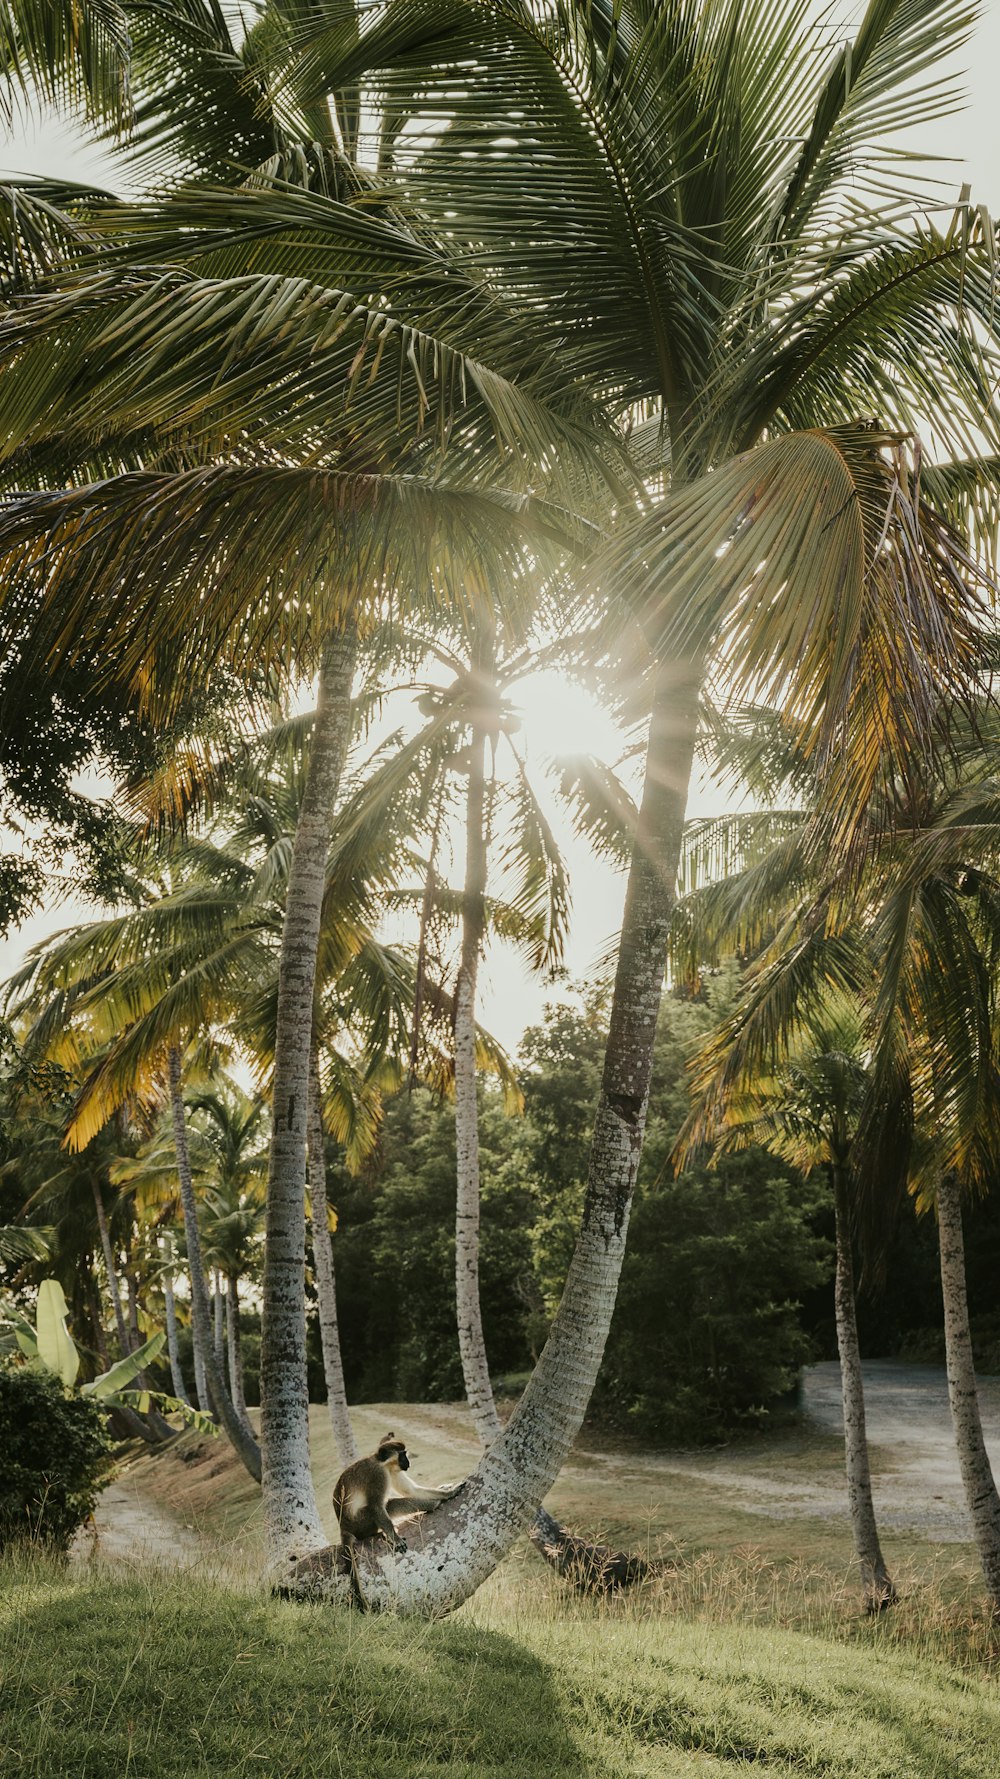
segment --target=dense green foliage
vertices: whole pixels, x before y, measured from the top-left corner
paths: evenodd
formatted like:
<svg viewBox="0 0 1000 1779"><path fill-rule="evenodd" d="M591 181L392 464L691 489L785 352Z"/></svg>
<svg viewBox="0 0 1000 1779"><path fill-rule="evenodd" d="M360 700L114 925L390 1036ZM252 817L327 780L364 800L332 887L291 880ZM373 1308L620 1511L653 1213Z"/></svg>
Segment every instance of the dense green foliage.
<svg viewBox="0 0 1000 1779"><path fill-rule="evenodd" d="M367 1177L357 1180L331 1174L330 1186L341 1223L334 1241L341 1337L349 1394L353 1399L455 1399L464 1393L456 1327L454 1276L455 1139L453 1110L420 1089L390 1103L379 1159ZM525 1153L525 1133L518 1123L505 1117L495 1094L483 1092L480 1130L482 1202L481 1293L491 1366L496 1375L530 1363L526 1311L532 1300L532 1235L536 1202Z"/></svg>
<svg viewBox="0 0 1000 1779"><path fill-rule="evenodd" d="M675 1178L669 1156L685 1112L684 1061L693 1043L708 1029L733 981L724 973L698 1002L667 997L661 1017L649 1130L617 1309L593 1408L602 1420L657 1438L701 1442L761 1418L790 1387L811 1350L799 1306L830 1271L830 1244L813 1227L827 1196L822 1179L804 1183L759 1150ZM341 1332L349 1394L355 1400L450 1399L462 1395L453 1288L454 1129L450 1109L420 1091L389 1104L381 1152L366 1179L331 1181L341 1223L335 1242ZM525 1040L522 1079L526 1109L523 1121L503 1117L495 1094L482 1095L481 1143L483 1184L481 1285L488 1354L496 1378L525 1369L536 1356L559 1297L578 1223L604 1041L603 1004L593 997L581 1008L556 1003Z"/></svg>
<svg viewBox="0 0 1000 1779"><path fill-rule="evenodd" d="M594 1612L546 1594L541 1584L521 1599L508 1593L421 1631L391 1618L355 1619L249 1596L217 1577L78 1577L70 1583L44 1569L5 1575L0 1608L0 1763L4 1771L97 1779L186 1779L195 1772L239 1778L264 1771L288 1779L370 1779L373 1774L404 1774L410 1779L477 1779L486 1775L546 1775L548 1779L668 1779L762 1769L770 1774L821 1773L828 1779L979 1779L1000 1761L1000 1708L992 1682L886 1647L875 1634L858 1646L762 1628Z"/></svg>
<svg viewBox="0 0 1000 1779"><path fill-rule="evenodd" d="M36 1367L16 1366L0 1368L0 1549L23 1538L65 1549L78 1528L89 1517L104 1481L110 1445L103 1414L95 1402L80 1394L66 1395L58 1379Z"/></svg>

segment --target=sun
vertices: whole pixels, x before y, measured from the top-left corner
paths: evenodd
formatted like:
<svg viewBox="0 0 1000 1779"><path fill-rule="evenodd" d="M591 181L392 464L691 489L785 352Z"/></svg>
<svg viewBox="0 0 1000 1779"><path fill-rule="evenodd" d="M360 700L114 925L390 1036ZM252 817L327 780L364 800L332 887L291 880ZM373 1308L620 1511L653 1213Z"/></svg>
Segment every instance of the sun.
<svg viewBox="0 0 1000 1779"><path fill-rule="evenodd" d="M525 739L531 753L555 758L583 754L592 754L607 764L613 764L622 754L626 741L624 732L611 714L584 685L551 668L543 668L520 679L512 693L512 700L523 721Z"/></svg>

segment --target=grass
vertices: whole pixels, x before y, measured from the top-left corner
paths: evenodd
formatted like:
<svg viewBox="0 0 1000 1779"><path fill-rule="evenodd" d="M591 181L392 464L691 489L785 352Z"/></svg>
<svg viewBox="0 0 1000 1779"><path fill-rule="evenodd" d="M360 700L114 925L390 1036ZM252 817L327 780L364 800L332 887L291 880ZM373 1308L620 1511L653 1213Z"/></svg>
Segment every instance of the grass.
<svg viewBox="0 0 1000 1779"><path fill-rule="evenodd" d="M472 1600L447 1622L419 1625L270 1600L253 1581L259 1570L259 1496L224 1443L188 1435L167 1452L131 1464L129 1482L200 1533L207 1555L194 1574L93 1562L66 1570L29 1554L0 1567L0 1771L5 1779L250 1779L376 1779L397 1773L406 1778L679 1779L750 1772L849 1779L980 1779L1000 1769L1000 1636L984 1612L973 1552L907 1538L886 1541L904 1602L874 1624L860 1616L846 1523L751 1514L732 1485L732 1456L631 1454L598 1442L575 1455L549 1500L572 1523L673 1558L657 1581L616 1602L577 1599L523 1542ZM369 1446L391 1425L409 1440L419 1477L438 1483L467 1469L475 1450L462 1409L440 1405L358 1411L358 1437ZM793 1431L739 1448L740 1474L833 1479L842 1461L839 1441ZM319 1500L327 1505L337 1466L324 1410L315 1411L314 1452Z"/></svg>
<svg viewBox="0 0 1000 1779"><path fill-rule="evenodd" d="M15 1779L193 1779L197 1775L276 1779L371 1779L397 1773L411 1779L484 1779L490 1775L525 1775L527 1779L638 1779L764 1770L770 1775L816 1773L839 1779L979 1779L1000 1767L1000 1697L991 1681L888 1646L877 1626L862 1646L758 1626L686 1620L662 1614L573 1602L547 1581L526 1591L517 1568L449 1621L419 1626L270 1601L218 1573L184 1576L72 1572L25 1558L0 1576L0 1772Z"/></svg>
<svg viewBox="0 0 1000 1779"><path fill-rule="evenodd" d="M724 1470L734 1451L659 1456L594 1439L568 1463L547 1502L552 1511L587 1534L676 1564L657 1586L643 1591L638 1608L718 1622L770 1625L850 1639L865 1635L847 1520L794 1514L776 1518L750 1510ZM958 1664L993 1665L998 1641L981 1611L982 1577L971 1546L935 1544L911 1534L887 1534L882 1547L905 1600L886 1621L886 1635ZM128 1470L139 1489L235 1563L254 1570L261 1560L259 1494L225 1440L188 1435L159 1455L141 1455ZM408 1439L419 1479L436 1484L461 1475L475 1462L476 1446L466 1411L458 1405L375 1405L352 1411L360 1443L369 1450L390 1426ZM750 1476L830 1481L843 1490L843 1447L839 1438L800 1428L744 1441L738 1448L739 1469ZM311 1444L317 1494L333 1539L337 1529L329 1506L338 1466L325 1409L312 1409ZM536 1557L528 1555L519 1574L526 1614L534 1610L530 1590L542 1588L546 1574ZM889 1457L873 1449L875 1468L887 1468ZM511 1563L501 1569L501 1584L508 1587Z"/></svg>

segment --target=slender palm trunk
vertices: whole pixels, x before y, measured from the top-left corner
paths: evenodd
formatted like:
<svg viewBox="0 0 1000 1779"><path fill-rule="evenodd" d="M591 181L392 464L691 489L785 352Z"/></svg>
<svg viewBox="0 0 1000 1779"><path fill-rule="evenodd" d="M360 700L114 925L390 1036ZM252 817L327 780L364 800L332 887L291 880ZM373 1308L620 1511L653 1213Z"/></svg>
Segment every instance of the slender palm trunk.
<svg viewBox="0 0 1000 1779"><path fill-rule="evenodd" d="M176 1399L190 1407L190 1403L180 1362L176 1305L173 1287L172 1267L169 1263L163 1274L163 1285L168 1354L173 1393Z"/></svg>
<svg viewBox="0 0 1000 1779"><path fill-rule="evenodd" d="M241 1421L225 1386L223 1375L217 1363L212 1333L207 1289L201 1256L201 1248L189 1154L181 1080L181 1057L177 1046L171 1046L168 1056L169 1081L178 1175L185 1228L192 1296L192 1323L196 1348L200 1345L209 1398L233 1445L251 1476L257 1481L261 1481L261 1458L256 1441Z"/></svg>
<svg viewBox="0 0 1000 1779"><path fill-rule="evenodd" d="M84 1275L86 1280L90 1318L93 1327L94 1345L101 1371L107 1370L110 1364L99 1290L96 1277L93 1256L88 1254L85 1258Z"/></svg>
<svg viewBox="0 0 1000 1779"><path fill-rule="evenodd" d="M462 949L455 996L454 1038L455 1050L456 1212L456 1304L459 1344L467 1402L479 1437L487 1448L498 1435L500 1425L492 1392L482 1324L479 1275L480 1231L480 1185L476 1059L476 991L485 920L484 907L487 873L486 792L485 762L487 737L482 721L473 721L466 812L466 862L462 912ZM475 664L484 682L492 662L485 660L486 646L479 647Z"/></svg>
<svg viewBox="0 0 1000 1779"><path fill-rule="evenodd" d="M644 1131L655 1036L696 729L700 665L689 661L661 670L652 716L645 782L629 878L601 1093L596 1117L583 1219L562 1298L543 1353L509 1423L486 1452L456 1498L430 1516L407 1554L394 1560L366 1551L357 1584L372 1608L393 1602L398 1610L428 1616L453 1609L477 1589L528 1524L555 1479L580 1428L601 1360L615 1300ZM325 1555L302 1567L301 1588L349 1601L352 1583L332 1573L333 1559Z"/></svg>
<svg viewBox="0 0 1000 1779"><path fill-rule="evenodd" d="M213 1315L213 1339L216 1363L221 1373L225 1371L225 1306L221 1272L216 1268L212 1273L213 1285L212 1299Z"/></svg>
<svg viewBox="0 0 1000 1779"><path fill-rule="evenodd" d="M836 1254L835 1312L842 1387L846 1471L851 1525L861 1576L865 1611L879 1613L898 1598L881 1551L872 1496L859 1342L858 1338L848 1188L843 1165L832 1165L835 1205Z"/></svg>
<svg viewBox="0 0 1000 1779"><path fill-rule="evenodd" d="M326 1542L310 1472L305 1325L305 1196L306 1140L315 976L327 863L336 800L352 727L351 687L357 651L357 633L349 627L333 636L324 653L308 771L291 860L281 945L262 1306L261 1371L261 1433L266 1546L270 1563L276 1574Z"/></svg>
<svg viewBox="0 0 1000 1779"><path fill-rule="evenodd" d="M126 1245L124 1274L127 1290L128 1316L128 1352L137 1352L143 1343L138 1317L138 1288L132 1261L130 1245ZM167 1439L173 1436L173 1430L165 1418L155 1406L151 1406L140 1418L145 1424L144 1437L155 1439ZM153 1386L146 1369L136 1372L135 1383L141 1391L152 1391Z"/></svg>
<svg viewBox="0 0 1000 1779"><path fill-rule="evenodd" d="M127 1254L125 1273L128 1309L128 1325L131 1351L136 1351L142 1343L141 1333L138 1320L138 1294L135 1276Z"/></svg>
<svg viewBox="0 0 1000 1779"><path fill-rule="evenodd" d="M247 1429L253 1434L253 1429L248 1412L244 1393L242 1346L240 1329L239 1280L237 1272L229 1272L227 1276L226 1309L226 1331L230 1390L236 1410Z"/></svg>
<svg viewBox="0 0 1000 1779"><path fill-rule="evenodd" d="M438 884L436 865L445 805L446 787L443 781L438 795L434 823L431 835L419 924L409 1063L410 1087L416 1082L419 1057L427 973L428 940Z"/></svg>
<svg viewBox="0 0 1000 1779"><path fill-rule="evenodd" d="M961 1207L958 1186L950 1174L939 1182L937 1200L940 1258L949 1398L964 1490L991 1606L1000 1609L1000 1501L983 1437L973 1359L968 1307Z"/></svg>
<svg viewBox="0 0 1000 1779"><path fill-rule="evenodd" d="M192 1313L192 1343L193 1365L195 1377L195 1391L198 1408L204 1413L209 1415L213 1413L211 1397L209 1391L201 1346L195 1334L194 1319Z"/></svg>
<svg viewBox="0 0 1000 1779"><path fill-rule="evenodd" d="M102 1193L97 1177L92 1175L92 1187L101 1244L115 1320L121 1357L126 1357L131 1351L111 1241L108 1221Z"/></svg>
<svg viewBox="0 0 1000 1779"><path fill-rule="evenodd" d="M359 1455L348 1408L339 1335L333 1255L329 1227L326 1175L326 1162L318 1056L314 1044L310 1058L308 1151L308 1173L311 1203L312 1235L322 1353L331 1426L341 1465L345 1467Z"/></svg>

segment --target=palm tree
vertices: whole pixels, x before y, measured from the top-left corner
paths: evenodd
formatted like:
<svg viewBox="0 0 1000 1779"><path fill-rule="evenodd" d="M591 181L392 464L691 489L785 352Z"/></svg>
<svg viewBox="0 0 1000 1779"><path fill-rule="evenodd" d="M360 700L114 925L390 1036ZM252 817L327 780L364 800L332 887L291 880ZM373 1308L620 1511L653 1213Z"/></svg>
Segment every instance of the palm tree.
<svg viewBox="0 0 1000 1779"><path fill-rule="evenodd" d="M868 1082L863 1060L863 1020L859 1006L843 997L829 996L826 1005L807 1015L788 1043L786 1054L773 1060L769 1073L743 1080L727 1079L723 1128L716 1122L716 1150L759 1144L806 1173L821 1165L829 1173L835 1213L836 1251L835 1316L841 1374L849 1511L866 1612L879 1613L898 1598L881 1552L872 1497L856 1308L852 1234L853 1212L857 1196L857 1127ZM708 1133L696 1114L690 1134L682 1140L682 1154ZM710 1046L708 1091L719 1066L718 1046ZM693 1093L698 1094L698 1058L692 1060Z"/></svg>
<svg viewBox="0 0 1000 1779"><path fill-rule="evenodd" d="M225 1303L230 1393L235 1409L254 1438L243 1397L238 1320L239 1280L256 1265L263 1209L264 1152L260 1141L266 1133L266 1109L261 1101L247 1095L224 1073L216 1072L185 1101L187 1147L197 1207L197 1218L203 1262L227 1280ZM143 1215L154 1216L160 1232L179 1202L179 1181L172 1117L162 1120L135 1157L120 1161L111 1169L114 1181L131 1189ZM175 1395L182 1401L186 1396L176 1348L176 1317L172 1287L172 1235L166 1234L168 1254L161 1267ZM200 1344L194 1345L199 1406L209 1408ZM213 1340L219 1367L218 1342Z"/></svg>
<svg viewBox="0 0 1000 1779"><path fill-rule="evenodd" d="M530 968L551 970L560 960L570 910L565 869L552 830L513 739L521 723L509 696L519 677L538 667L540 652L522 637L504 638L492 623L479 625L464 654L443 637L430 641L429 654L453 673L450 685L425 685L419 707L429 719L427 737L438 741L435 788L427 810L429 848L421 912L413 1044L416 1055L424 996L429 923L447 911L451 900L438 878L438 848L453 775L465 775L465 873L459 906L461 950L454 995L454 1085L457 1179L456 1208L456 1301L460 1350L467 1401L479 1436L487 1446L501 1430L490 1383L482 1325L479 1286L479 1221L480 1213L476 1001L479 959L487 932L517 942ZM503 900L486 898L490 843L500 838L507 892ZM505 740L514 768L502 792L498 783L498 749ZM411 745L415 768L427 774L425 738L419 734ZM496 806L501 794L506 799L505 821L496 822ZM492 778L487 777L487 748L492 755Z"/></svg>
<svg viewBox="0 0 1000 1779"><path fill-rule="evenodd" d="M754 955L741 1003L708 1047L698 1066L699 1130L723 1124L748 1083L768 1078L797 1035L821 1024L832 994L863 1006L866 1079L855 1117L852 1170L871 1244L897 1190L907 1182L920 1210L937 1208L950 1402L965 1491L990 1600L1000 1602L1000 1501L982 1435L972 1358L962 1240L961 1191L989 1190L997 1169L996 959L1000 945L1000 790L993 775L997 720L988 706L968 720L953 712L945 749L922 768L912 765L906 784L890 779L871 808L866 864L849 887L808 842L808 824L802 810L779 814L777 843L767 846L772 815L716 822L712 848L734 859L749 841L760 849L741 872L690 896L679 912L674 959L690 970L730 949ZM773 730L766 749L781 778L781 756ZM809 781L800 761L792 766L806 791Z"/></svg>
<svg viewBox="0 0 1000 1779"><path fill-rule="evenodd" d="M202 1190L202 1224L206 1257L226 1281L225 1308L230 1391L235 1407L249 1428L250 1424L244 1394L239 1319L239 1284L258 1264L264 1209L263 1190L266 1162L266 1107L261 1100L245 1094L234 1081L222 1079L192 1099L192 1124L200 1136L206 1152L203 1167L208 1179Z"/></svg>
<svg viewBox="0 0 1000 1779"><path fill-rule="evenodd" d="M4 79L23 103L30 104L40 96L50 103L63 103L75 112L82 108L93 118L111 126L127 125L131 122L129 9L124 0L2 0L0 11L0 65ZM5 90L3 107L9 113L10 95Z"/></svg>
<svg viewBox="0 0 1000 1779"><path fill-rule="evenodd" d="M652 1047L701 687L707 673L786 696L789 717L822 768L833 844L849 847L886 753L899 762L926 743L934 693L959 683L973 652L972 566L962 545L915 490L905 441L933 388L944 448L964 452L972 423L991 435L994 337L989 232L968 208L939 230L919 204L866 205L858 168L878 184L880 136L905 104L911 122L940 106L937 88L914 91L914 77L965 29L955 0L911 8L875 0L831 71L822 35L791 5L528 6L478 0L461 10L402 0L365 17L342 14L290 58L289 93L328 114L366 84L381 94L381 118L415 113L403 153L382 155L363 202L276 186L184 193L162 215L133 218L137 254L177 263L179 271L112 270L66 295L32 299L0 333L11 412L6 448L43 462L51 440L85 477L97 454L196 429L200 451L228 452L238 414L241 460L115 476L97 492L27 495L0 514L0 570L19 596L7 619L38 654L100 632L110 672L141 673L150 698L165 679L197 682L209 658L245 670L321 643L378 586L437 585L449 556L506 599L519 591L506 504L481 479L500 462L507 488L553 486L587 521L608 509L587 472L582 428L619 417L648 493L638 522L619 484L618 589L632 601L652 672L647 770L630 877L584 1225L551 1339L515 1416L454 1505L437 1515L433 1545L364 1584L422 1611L457 1603L488 1574L557 1474L588 1402L614 1300L644 1125ZM303 811L302 854L288 904L266 1286L268 1343L289 1337L266 1432L271 1548L281 1562L320 1536L305 1467L300 1251L309 1034L303 1014L323 852L318 794ZM313 767L325 793L337 774L336 678L346 689L346 643L328 661ZM976 512L992 463L955 458L949 499ZM351 554L326 522L331 502L351 517ZM422 151L420 107L436 120ZM457 479L420 481L432 463Z"/></svg>

